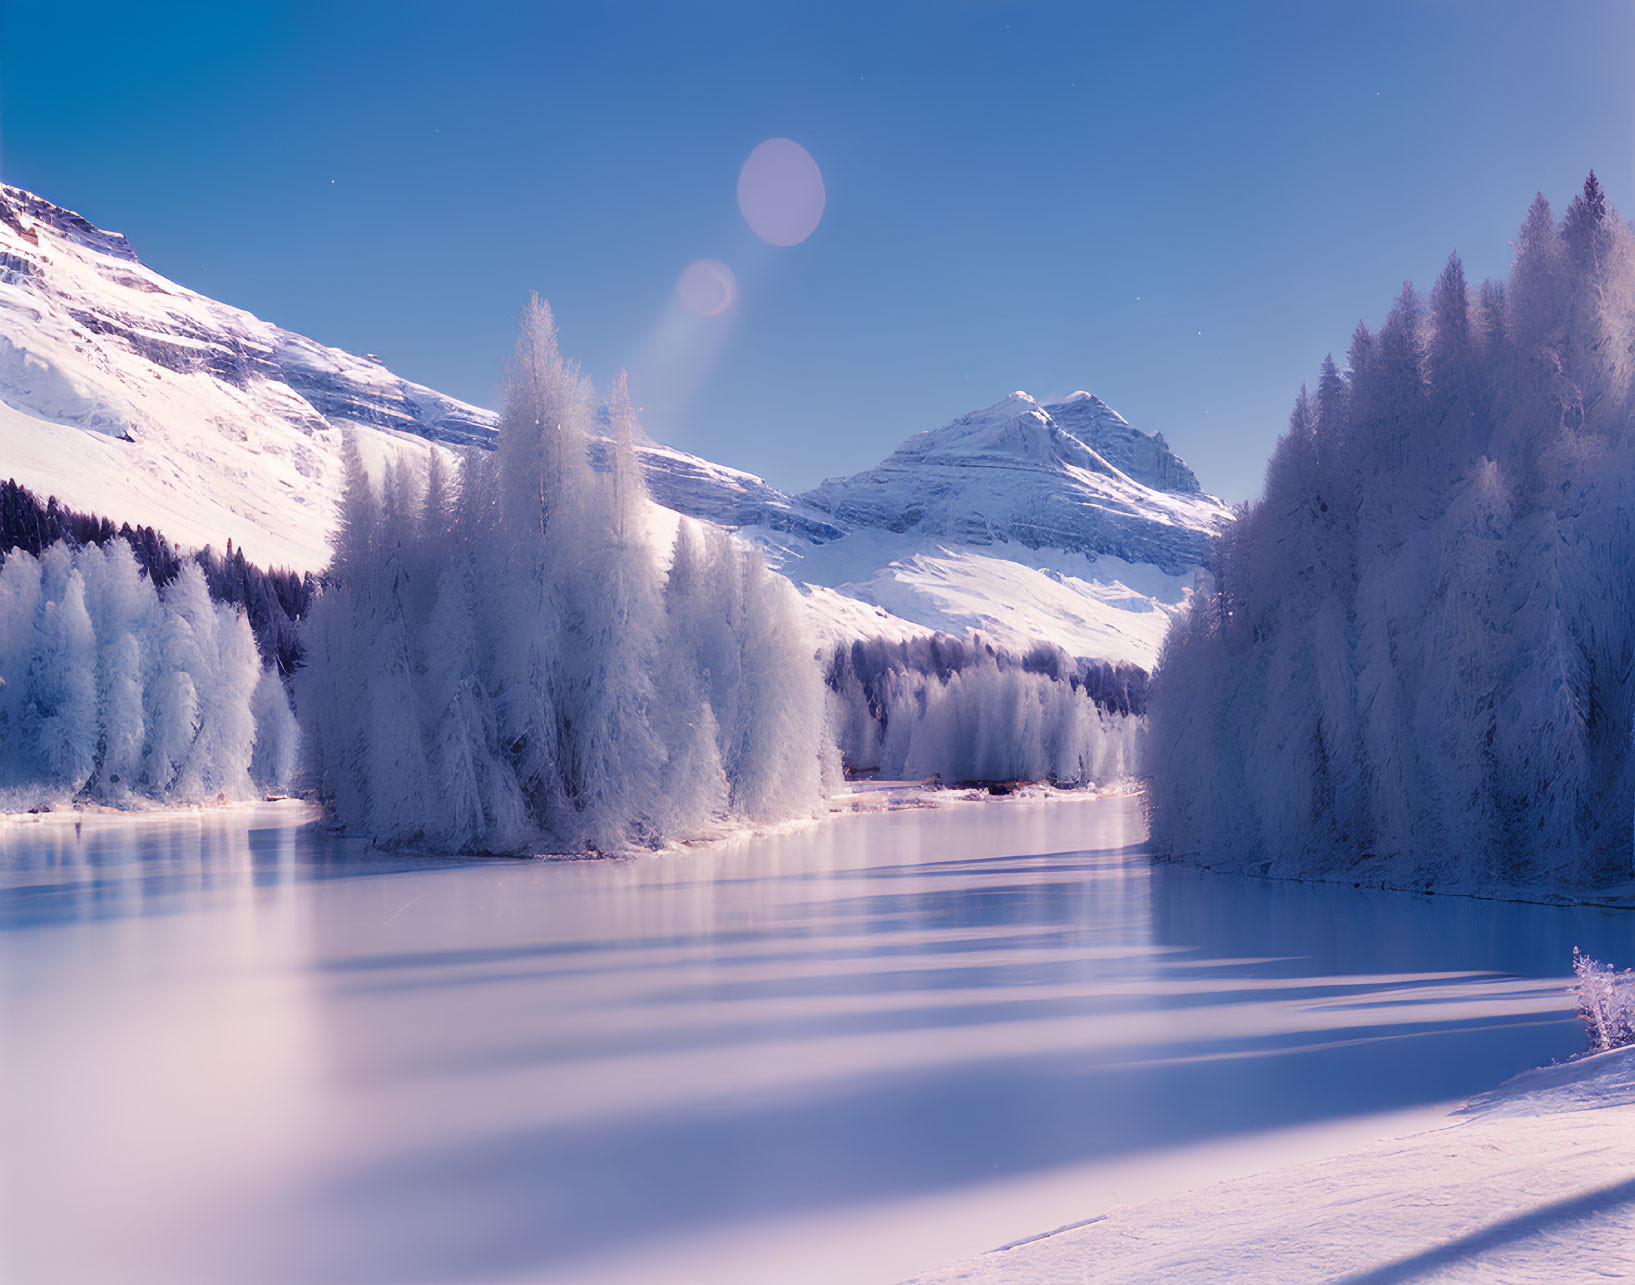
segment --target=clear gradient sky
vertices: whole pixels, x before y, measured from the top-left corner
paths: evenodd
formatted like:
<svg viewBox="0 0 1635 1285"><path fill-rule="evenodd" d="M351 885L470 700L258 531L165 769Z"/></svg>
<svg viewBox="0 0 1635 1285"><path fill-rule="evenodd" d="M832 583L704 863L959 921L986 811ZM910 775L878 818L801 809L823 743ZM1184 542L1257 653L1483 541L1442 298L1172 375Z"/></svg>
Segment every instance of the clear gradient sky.
<svg viewBox="0 0 1635 1285"><path fill-rule="evenodd" d="M143 260L181 282L450 393L491 406L519 303L535 287L555 304L566 349L600 382L626 364L652 435L795 489L872 464L904 437L1024 388L1043 398L1090 388L1143 428L1161 429L1213 492L1250 498L1297 387L1362 318L1378 322L1405 276L1428 285L1451 248L1474 278L1504 271L1525 205L1539 188L1561 206L1593 165L1616 202L1635 212L1635 4L1630 0L1423 0L1419 3L750 4L96 3L2 0L0 16L0 176L128 234ZM737 173L755 145L777 135L801 142L821 167L828 206L813 236L788 249L758 241L736 208ZM739 294L719 318L681 322L671 313L678 274L704 256L730 265Z"/></svg>

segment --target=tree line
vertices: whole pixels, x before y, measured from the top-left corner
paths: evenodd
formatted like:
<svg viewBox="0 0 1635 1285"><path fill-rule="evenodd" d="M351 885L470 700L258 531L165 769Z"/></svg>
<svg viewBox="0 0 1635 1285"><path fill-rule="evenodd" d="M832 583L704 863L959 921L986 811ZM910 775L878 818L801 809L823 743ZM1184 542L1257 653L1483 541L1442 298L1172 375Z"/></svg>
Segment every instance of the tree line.
<svg viewBox="0 0 1635 1285"><path fill-rule="evenodd" d="M508 374L497 449L399 459L371 478L351 437L344 440L344 487L330 563L319 577L255 566L234 545L184 554L158 530L76 511L10 480L0 485L0 720L17 750L0 766L0 800L189 801L299 785L322 800L339 822L377 842L464 851L618 851L813 813L846 767L901 776L1087 784L1125 775L1146 701L1146 676L1138 667L1082 661L1044 643L1021 655L937 634L895 645L867 639L819 658L797 590L722 529L676 516L650 500L634 446L634 412L621 374L604 404L560 350L550 306L535 298L524 312Z"/></svg>
<svg viewBox="0 0 1635 1285"><path fill-rule="evenodd" d="M1326 358L1312 388L1302 388L1268 466L1263 492L1218 544L1209 586L1168 634L1150 698L1149 807L1159 849L1228 867L1272 873L1324 873L1401 886L1598 885L1630 875L1635 814L1635 576L1635 232L1611 209L1593 173L1559 221L1540 194L1517 235L1509 277L1470 288L1455 254L1426 299L1408 282L1377 332L1358 324L1343 366Z"/></svg>
<svg viewBox="0 0 1635 1285"><path fill-rule="evenodd" d="M831 651L826 670L827 684L836 697L839 740L846 766L855 772L895 779L938 778L947 782L1047 781L1065 787L1121 780L1134 769L1148 675L1137 665L1076 659L1057 646L1040 643L1021 655L984 641L934 633L903 640L859 639Z"/></svg>
<svg viewBox="0 0 1635 1285"><path fill-rule="evenodd" d="M73 548L104 546L117 539L128 544L140 570L159 591L173 582L187 560L199 564L211 595L216 601L237 604L245 610L262 658L287 676L300 664L302 651L298 624L309 607L316 586L313 576L279 568L264 569L248 561L229 538L224 555L208 546L188 557L154 527L122 523L116 528L111 519L65 507L53 495L42 502L31 490L10 478L0 483L0 566L12 551L21 551L38 558L44 550L61 541Z"/></svg>
<svg viewBox="0 0 1635 1285"><path fill-rule="evenodd" d="M47 808L84 798L124 808L235 799L287 788L295 770L297 730L282 680L272 665L263 666L245 614L237 606L213 601L199 563L185 561L162 591L141 565L130 541L114 538L77 545L60 538L38 555L15 547L0 568L0 811Z"/></svg>

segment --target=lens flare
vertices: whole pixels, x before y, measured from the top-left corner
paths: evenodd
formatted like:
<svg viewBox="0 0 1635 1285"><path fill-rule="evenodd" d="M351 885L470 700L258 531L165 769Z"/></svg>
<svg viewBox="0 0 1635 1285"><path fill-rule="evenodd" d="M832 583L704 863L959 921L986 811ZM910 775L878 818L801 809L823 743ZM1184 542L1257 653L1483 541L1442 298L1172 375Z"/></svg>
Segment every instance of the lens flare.
<svg viewBox="0 0 1635 1285"><path fill-rule="evenodd" d="M788 138L771 138L756 146L742 167L737 188L739 207L746 221L758 237L775 246L793 246L807 239L817 227L825 208L826 193L821 173L812 156L801 146Z"/></svg>
<svg viewBox="0 0 1635 1285"><path fill-rule="evenodd" d="M677 299L685 310L698 318L717 317L731 305L736 295L736 280L730 268L719 260L704 258L689 264L680 275L676 289Z"/></svg>

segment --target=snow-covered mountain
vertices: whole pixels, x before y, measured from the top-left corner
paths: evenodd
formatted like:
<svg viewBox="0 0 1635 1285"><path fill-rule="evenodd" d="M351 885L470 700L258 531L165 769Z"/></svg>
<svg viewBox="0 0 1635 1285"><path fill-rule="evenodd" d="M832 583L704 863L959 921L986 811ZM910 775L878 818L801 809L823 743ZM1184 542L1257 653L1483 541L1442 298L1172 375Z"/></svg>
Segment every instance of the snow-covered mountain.
<svg viewBox="0 0 1635 1285"><path fill-rule="evenodd" d="M1209 541L1229 516L1221 502L1203 494L1191 470L1171 452L1161 436L1142 434L1090 393L1078 392L1064 402L1043 404L1018 391L997 404L911 438L878 466L854 476L829 480L803 498L847 526L940 536L968 545L1016 544L1031 549L1050 548L1153 565L1171 573L1198 566Z"/></svg>
<svg viewBox="0 0 1635 1285"><path fill-rule="evenodd" d="M396 376L377 361L329 347L180 286L142 264L125 238L19 188L0 186L0 472L74 507L153 525L184 544L223 546L229 536L257 561L314 570L327 561L327 536L333 525L342 430L363 427L359 442L376 458L435 443L448 447L493 444L497 415ZM656 499L691 515L732 526L752 524L810 540L838 536L827 517L755 477L664 446L643 447L644 462Z"/></svg>
<svg viewBox="0 0 1635 1285"><path fill-rule="evenodd" d="M315 570L325 562L339 488L341 441L352 428L370 460L435 449L493 444L497 415L396 376L376 359L331 348L179 285L142 264L125 238L22 189L0 185L0 473L78 509L156 527L186 545L235 543L258 562ZM930 628L982 634L1018 650L1040 637L1081 656L1152 664L1170 615L1189 591L1211 536L1230 518L1159 436L1140 432L1087 392L1047 405L1019 393L943 428L918 434L875 468L795 497L750 474L651 442L640 449L654 498L674 512L733 528L765 547L771 561L807 590L820 631L837 640L869 634L897 637Z"/></svg>
<svg viewBox="0 0 1635 1285"><path fill-rule="evenodd" d="M1226 505L1202 492L1196 478L1159 435L1146 435L1088 392L1046 405L1019 391L995 405L909 439L880 465L851 477L831 479L801 498L848 532L839 540L790 549L782 569L798 581L819 585L917 624L958 633L972 629L1017 651L1041 637L1079 656L1152 665L1170 619L1190 591L1211 540L1231 518Z"/></svg>

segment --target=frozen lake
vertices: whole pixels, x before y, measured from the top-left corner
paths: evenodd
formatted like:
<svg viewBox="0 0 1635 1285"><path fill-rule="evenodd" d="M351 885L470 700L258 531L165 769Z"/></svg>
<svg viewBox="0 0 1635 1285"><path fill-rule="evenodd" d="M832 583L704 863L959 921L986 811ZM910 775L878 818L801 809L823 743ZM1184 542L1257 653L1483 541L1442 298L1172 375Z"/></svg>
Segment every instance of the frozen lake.
<svg viewBox="0 0 1635 1285"><path fill-rule="evenodd" d="M1136 800L995 803L842 818L802 834L633 861L456 863L384 856L320 832L294 804L176 819L46 821L0 828L0 1279L24 1282L887 1281L1131 1200L1408 1129L1468 1094L1583 1047L1563 986L1574 944L1629 964L1630 919L1622 914L1264 883L1149 865Z"/></svg>

